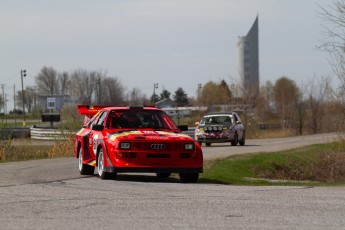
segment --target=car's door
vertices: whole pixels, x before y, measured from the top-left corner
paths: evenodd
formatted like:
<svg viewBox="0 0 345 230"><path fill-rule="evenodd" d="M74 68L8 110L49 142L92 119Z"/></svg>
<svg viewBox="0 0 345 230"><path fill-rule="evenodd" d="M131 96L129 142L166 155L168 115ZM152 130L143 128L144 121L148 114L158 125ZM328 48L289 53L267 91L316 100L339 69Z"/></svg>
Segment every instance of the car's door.
<svg viewBox="0 0 345 230"><path fill-rule="evenodd" d="M90 126L91 130L90 134L89 135L89 151L95 155L96 155L97 148L98 144L98 140L102 139L102 131L100 130L93 129L92 127L95 125L99 126L100 125L105 126L105 120L107 113L107 111L102 111L97 115L96 119L94 119Z"/></svg>

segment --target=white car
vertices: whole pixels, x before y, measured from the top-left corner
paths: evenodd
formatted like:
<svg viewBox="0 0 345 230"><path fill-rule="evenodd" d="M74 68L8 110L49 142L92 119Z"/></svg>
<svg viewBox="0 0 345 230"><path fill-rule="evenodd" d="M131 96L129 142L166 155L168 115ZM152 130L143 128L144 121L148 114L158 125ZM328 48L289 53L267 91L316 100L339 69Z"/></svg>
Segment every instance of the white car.
<svg viewBox="0 0 345 230"><path fill-rule="evenodd" d="M207 146L211 146L212 143L230 142L233 147L238 144L242 146L245 145L245 128L238 114L234 112L225 112L223 113L211 113L206 115L202 117L201 121L196 123L197 126L195 130L195 138L201 146L203 142Z"/></svg>

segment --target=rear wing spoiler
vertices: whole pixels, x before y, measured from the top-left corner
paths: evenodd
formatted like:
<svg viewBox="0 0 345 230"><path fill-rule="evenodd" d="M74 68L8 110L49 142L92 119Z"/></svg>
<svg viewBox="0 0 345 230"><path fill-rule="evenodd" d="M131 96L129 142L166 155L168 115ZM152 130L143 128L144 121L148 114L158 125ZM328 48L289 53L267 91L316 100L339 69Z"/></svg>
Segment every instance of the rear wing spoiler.
<svg viewBox="0 0 345 230"><path fill-rule="evenodd" d="M109 106L101 105L93 105L95 106L89 105L78 105L78 113L81 115L85 115L84 121L84 125L86 125L89 120L102 109Z"/></svg>

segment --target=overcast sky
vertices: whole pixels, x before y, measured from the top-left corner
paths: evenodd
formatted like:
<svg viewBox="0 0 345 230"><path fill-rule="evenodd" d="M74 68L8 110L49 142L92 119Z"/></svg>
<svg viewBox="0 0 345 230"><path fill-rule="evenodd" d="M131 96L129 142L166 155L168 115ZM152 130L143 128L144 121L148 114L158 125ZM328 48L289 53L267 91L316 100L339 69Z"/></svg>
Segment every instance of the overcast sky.
<svg viewBox="0 0 345 230"><path fill-rule="evenodd" d="M4 84L8 100L13 101L13 85L21 89L20 69L27 69L27 76L24 80L24 87L35 84L34 78L43 66L53 67L59 72L80 69L106 71L107 76L119 78L128 91L137 86L149 97L152 93L154 82L159 84L159 94L163 88L173 93L181 86L189 96L195 96L198 84L204 84L211 80L217 82L224 78L231 85L236 79L237 37L246 35L258 14L259 23L260 85L269 80L273 82L283 76L287 76L298 84L314 77L333 76L327 54L316 49L323 37L322 21L316 13L321 10L318 5L327 8L331 1L327 0L149 0L61 0L57 1L37 0L0 0L0 84Z"/></svg>

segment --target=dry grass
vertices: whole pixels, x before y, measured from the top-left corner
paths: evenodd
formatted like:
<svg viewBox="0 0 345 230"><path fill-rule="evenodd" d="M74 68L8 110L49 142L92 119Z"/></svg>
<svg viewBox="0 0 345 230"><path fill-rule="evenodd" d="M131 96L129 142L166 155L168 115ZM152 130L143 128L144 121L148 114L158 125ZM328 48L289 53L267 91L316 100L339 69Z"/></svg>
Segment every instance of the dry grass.
<svg viewBox="0 0 345 230"><path fill-rule="evenodd" d="M48 158L69 157L73 156L74 139L74 135L69 135L63 140L57 140L51 145L33 145L28 142L23 141L23 143L19 145L13 145L11 139L0 141L0 162L18 161L27 160Z"/></svg>
<svg viewBox="0 0 345 230"><path fill-rule="evenodd" d="M268 167L253 167L254 174L261 178L280 180L309 181L330 182L345 181L345 140L341 138L339 140L332 143L316 146L305 147L305 150L286 153L282 159L272 159Z"/></svg>
<svg viewBox="0 0 345 230"><path fill-rule="evenodd" d="M50 158L63 157L68 157L73 156L74 140L74 135L69 135L63 140L58 140L51 148L48 154L49 159Z"/></svg>

